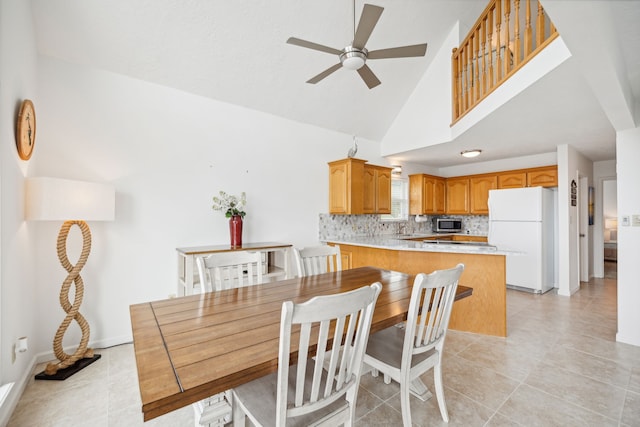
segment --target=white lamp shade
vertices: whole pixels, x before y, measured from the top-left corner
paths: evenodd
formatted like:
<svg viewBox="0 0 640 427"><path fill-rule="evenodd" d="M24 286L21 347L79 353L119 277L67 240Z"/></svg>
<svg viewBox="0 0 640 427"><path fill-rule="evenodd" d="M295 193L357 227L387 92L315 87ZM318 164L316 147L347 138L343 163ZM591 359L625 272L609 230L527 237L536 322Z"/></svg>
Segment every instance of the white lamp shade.
<svg viewBox="0 0 640 427"><path fill-rule="evenodd" d="M617 229L617 218L606 218L605 221L605 229Z"/></svg>
<svg viewBox="0 0 640 427"><path fill-rule="evenodd" d="M62 221L73 220L96 221L113 221L115 217L115 189L112 185L63 179L44 177L27 178L26 183L25 207L27 220L49 220Z"/></svg>

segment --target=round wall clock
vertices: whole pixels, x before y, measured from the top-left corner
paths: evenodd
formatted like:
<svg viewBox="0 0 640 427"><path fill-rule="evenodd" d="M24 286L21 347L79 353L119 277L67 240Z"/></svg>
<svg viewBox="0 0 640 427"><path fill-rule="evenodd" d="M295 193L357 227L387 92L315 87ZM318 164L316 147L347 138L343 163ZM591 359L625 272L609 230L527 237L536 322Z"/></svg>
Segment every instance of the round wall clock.
<svg viewBox="0 0 640 427"><path fill-rule="evenodd" d="M16 141L19 157L23 160L28 160L31 156L35 145L36 129L36 119L34 107L32 101L26 99L22 101L18 117Z"/></svg>

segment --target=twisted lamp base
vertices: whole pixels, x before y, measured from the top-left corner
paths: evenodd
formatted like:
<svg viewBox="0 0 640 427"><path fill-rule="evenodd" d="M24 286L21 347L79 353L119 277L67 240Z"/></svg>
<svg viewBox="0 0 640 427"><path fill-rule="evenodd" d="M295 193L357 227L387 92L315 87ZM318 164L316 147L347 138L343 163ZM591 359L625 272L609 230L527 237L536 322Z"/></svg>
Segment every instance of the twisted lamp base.
<svg viewBox="0 0 640 427"><path fill-rule="evenodd" d="M35 379L50 379L63 380L101 357L93 354L93 349L87 347L90 335L89 324L79 311L84 295L84 283L79 273L87 261L91 247L91 232L85 221L73 220L64 222L59 233L57 243L57 251L60 262L68 274L62 285L60 293L60 304L66 313L65 319L58 328L53 341L54 354L58 359L58 363L49 363L43 372L37 375ZM82 234L83 242L82 250L76 265L71 264L66 253L66 243L70 230L74 225L78 226ZM73 354L67 354L62 347L62 340L72 321L76 321L81 329L82 335L80 343ZM75 284L74 300L72 305L69 300L69 292L72 283Z"/></svg>

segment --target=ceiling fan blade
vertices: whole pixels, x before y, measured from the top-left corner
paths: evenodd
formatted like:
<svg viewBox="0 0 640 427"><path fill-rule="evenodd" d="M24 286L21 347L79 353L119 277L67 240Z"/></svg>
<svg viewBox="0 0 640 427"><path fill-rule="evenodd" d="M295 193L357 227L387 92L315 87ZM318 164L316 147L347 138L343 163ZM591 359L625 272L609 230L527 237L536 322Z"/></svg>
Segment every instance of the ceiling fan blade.
<svg viewBox="0 0 640 427"><path fill-rule="evenodd" d="M343 51L336 49L315 43L293 37L290 37L287 41L288 44L291 44L328 53L338 55L340 55Z"/></svg>
<svg viewBox="0 0 640 427"><path fill-rule="evenodd" d="M367 59L383 59L390 58L413 57L417 57L426 55L427 43L422 44L383 49L368 52Z"/></svg>
<svg viewBox="0 0 640 427"><path fill-rule="evenodd" d="M317 83L331 74L343 66L342 65L341 63L338 63L320 73L307 81L306 83L315 84Z"/></svg>
<svg viewBox="0 0 640 427"><path fill-rule="evenodd" d="M378 79L369 67L366 64L357 70L361 77L364 81L367 86L371 89L381 84L380 80Z"/></svg>
<svg viewBox="0 0 640 427"><path fill-rule="evenodd" d="M358 49L363 49L371 34L381 15L384 8L375 5L365 4L353 40L352 46Z"/></svg>

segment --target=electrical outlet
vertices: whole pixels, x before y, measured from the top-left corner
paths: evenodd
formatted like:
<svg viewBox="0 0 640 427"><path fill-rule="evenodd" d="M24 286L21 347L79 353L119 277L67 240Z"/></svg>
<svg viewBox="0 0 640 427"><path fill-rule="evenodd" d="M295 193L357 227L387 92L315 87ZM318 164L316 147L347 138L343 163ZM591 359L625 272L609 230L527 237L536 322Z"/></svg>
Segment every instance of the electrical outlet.
<svg viewBox="0 0 640 427"><path fill-rule="evenodd" d="M636 227L640 226L640 215L636 214L631 216L631 225L635 227Z"/></svg>
<svg viewBox="0 0 640 427"><path fill-rule="evenodd" d="M630 224L630 217L626 215L621 217L621 226L629 226Z"/></svg>

